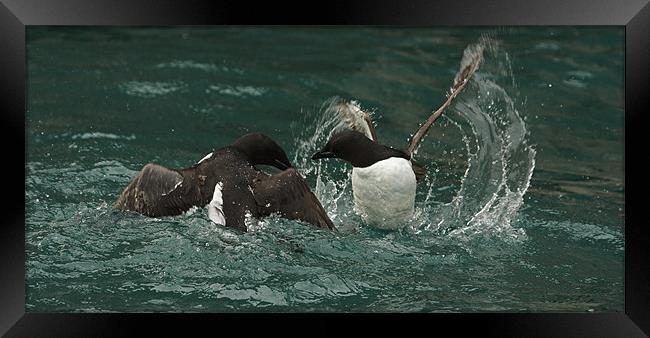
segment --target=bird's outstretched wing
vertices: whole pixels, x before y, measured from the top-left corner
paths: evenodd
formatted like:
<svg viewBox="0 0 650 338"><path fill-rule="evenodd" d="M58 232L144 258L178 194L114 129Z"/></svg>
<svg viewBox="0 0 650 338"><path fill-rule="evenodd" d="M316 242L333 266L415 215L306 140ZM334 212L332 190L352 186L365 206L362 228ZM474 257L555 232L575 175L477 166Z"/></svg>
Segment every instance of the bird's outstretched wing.
<svg viewBox="0 0 650 338"><path fill-rule="evenodd" d="M119 209L136 211L145 215L154 217L176 215L180 214L188 210L193 206L195 201L180 192L182 189L183 177L179 172L153 163L146 164L135 178L128 185L117 200L114 206Z"/></svg>
<svg viewBox="0 0 650 338"><path fill-rule="evenodd" d="M483 47L480 45L473 45L467 48L463 58L461 61L461 68L454 81L447 98L443 105L433 112L430 116L418 129L414 134L407 149L407 153L412 157L415 151L435 120L442 115L443 111L450 105L452 101L463 89L469 81L470 78L478 68L482 59Z"/></svg>
<svg viewBox="0 0 650 338"><path fill-rule="evenodd" d="M310 223L319 227L335 230L335 227L318 199L309 188L299 173L294 168L289 168L281 173L271 176L265 175L260 177L254 181L253 193L261 215L266 216L274 213L278 213L285 218L301 220Z"/></svg>
<svg viewBox="0 0 650 338"><path fill-rule="evenodd" d="M360 132L373 141L377 142L377 137L373 122L369 113L362 110L356 101L349 101L341 100L335 104L340 120L350 129Z"/></svg>

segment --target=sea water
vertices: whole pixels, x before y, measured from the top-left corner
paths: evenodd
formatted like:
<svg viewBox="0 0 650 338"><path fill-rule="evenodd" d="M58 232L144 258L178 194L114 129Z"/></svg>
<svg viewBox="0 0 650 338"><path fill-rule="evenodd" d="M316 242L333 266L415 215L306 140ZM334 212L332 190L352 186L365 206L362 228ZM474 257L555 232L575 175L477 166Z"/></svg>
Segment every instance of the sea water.
<svg viewBox="0 0 650 338"><path fill-rule="evenodd" d="M624 33L622 28L557 27L503 28L251 27L95 28L71 27L27 27L26 199L26 311L31 312L175 312L306 311L329 312L596 312L624 311L624 136ZM211 223L203 207L175 217L152 218L111 208L121 191L147 162L182 169L248 132L263 132L279 142L320 200L339 231L333 232L277 217L249 221L247 234ZM322 147L339 122L332 107L341 100L351 100L374 116L379 142L404 150L417 127L444 101L465 53L478 46L483 50L483 63L460 95L431 129L413 158L427 168L427 178L418 185L414 215L400 231L383 231L367 225L354 213L349 164L334 160L310 161L311 155Z"/></svg>

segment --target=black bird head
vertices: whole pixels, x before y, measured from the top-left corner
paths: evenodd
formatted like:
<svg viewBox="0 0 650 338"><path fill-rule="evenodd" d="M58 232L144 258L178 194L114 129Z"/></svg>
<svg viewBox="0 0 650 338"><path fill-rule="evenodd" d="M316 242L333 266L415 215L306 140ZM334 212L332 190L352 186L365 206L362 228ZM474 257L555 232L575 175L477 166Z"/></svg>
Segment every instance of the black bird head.
<svg viewBox="0 0 650 338"><path fill-rule="evenodd" d="M285 170L292 167L291 163L288 159L286 154L282 147L269 137L260 133L250 133L239 138L232 146L245 154L252 165L269 165L281 170Z"/></svg>
<svg viewBox="0 0 650 338"><path fill-rule="evenodd" d="M323 149L312 156L312 160L327 158L338 158L346 161L350 163L355 167L367 167L379 161L392 157L400 157L410 159L408 155L402 151L387 147L371 140L363 134L359 132L351 130L345 130L334 134L323 148Z"/></svg>

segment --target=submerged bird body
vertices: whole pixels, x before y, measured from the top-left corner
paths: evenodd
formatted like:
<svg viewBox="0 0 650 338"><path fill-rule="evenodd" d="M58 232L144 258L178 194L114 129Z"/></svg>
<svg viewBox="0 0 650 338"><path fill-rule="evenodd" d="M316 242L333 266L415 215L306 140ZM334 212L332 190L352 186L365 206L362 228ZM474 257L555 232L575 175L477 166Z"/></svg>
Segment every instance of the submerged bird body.
<svg viewBox="0 0 650 338"><path fill-rule="evenodd" d="M333 225L320 203L296 170L292 168L283 150L272 139L260 134L250 134L241 138L232 145L214 151L191 167L183 169L170 169L154 164L147 164L125 189L115 204L116 208L135 211L153 217L179 215L194 207L208 207L208 216L213 222L246 231L245 217L259 218L276 213L285 218L301 220L325 228L334 229ZM255 168L257 164L271 165L284 170L276 175L269 175Z"/></svg>

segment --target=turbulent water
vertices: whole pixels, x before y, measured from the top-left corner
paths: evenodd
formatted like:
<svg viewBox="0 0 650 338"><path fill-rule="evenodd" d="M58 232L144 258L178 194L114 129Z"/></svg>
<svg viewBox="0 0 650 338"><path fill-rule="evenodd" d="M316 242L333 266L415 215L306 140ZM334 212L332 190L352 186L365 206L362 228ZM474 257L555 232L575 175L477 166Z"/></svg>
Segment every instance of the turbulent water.
<svg viewBox="0 0 650 338"><path fill-rule="evenodd" d="M28 30L28 88L26 188L27 310L40 312L153 311L380 311L471 312L494 311L623 311L623 281L623 37L621 29L559 28L495 29L281 28L219 28L128 29L32 28ZM334 233L276 217L247 220L247 234L210 223L205 209L196 208L178 217L151 218L112 209L112 203L144 164L153 162L172 167L188 167L211 151L251 131L261 131L278 140L321 201L339 231ZM349 165L337 160L310 161L311 156L343 125L334 108L338 101L349 100L373 116L380 142L404 150L416 129L443 101L466 57L480 52L484 60L462 92L432 128L413 158L427 168L427 178L418 185L414 217L400 231L383 231L367 226L353 210Z"/></svg>

